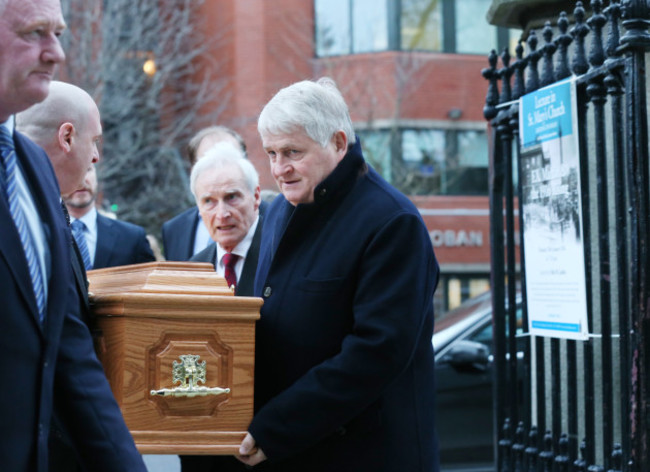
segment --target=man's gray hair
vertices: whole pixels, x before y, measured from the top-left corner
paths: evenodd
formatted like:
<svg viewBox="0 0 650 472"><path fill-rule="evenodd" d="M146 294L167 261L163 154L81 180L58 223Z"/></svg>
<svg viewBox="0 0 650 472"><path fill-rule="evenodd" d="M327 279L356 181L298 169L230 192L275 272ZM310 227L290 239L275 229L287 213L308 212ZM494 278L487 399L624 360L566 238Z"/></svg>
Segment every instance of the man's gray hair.
<svg viewBox="0 0 650 472"><path fill-rule="evenodd" d="M208 150L197 162L192 169L190 177L190 187L195 199L199 200L196 191L196 181L201 174L209 170L221 168L234 164L242 171L247 186L250 191L254 193L259 184L259 176L254 166L245 156L242 150L237 148L230 142L225 141L217 143Z"/></svg>
<svg viewBox="0 0 650 472"><path fill-rule="evenodd" d="M329 78L322 78L317 81L300 81L280 90L264 107L258 119L258 131L260 135L269 134L288 134L293 132L297 129L303 129L312 140L319 143L323 148L329 143L334 133L341 130L346 134L349 145L354 144L356 139L348 108L334 81Z"/></svg>
<svg viewBox="0 0 650 472"><path fill-rule="evenodd" d="M202 129L193 136L188 143L187 150L190 162L193 165L197 160L199 156L196 155L201 142L207 137L227 137L229 136L235 139L239 144L243 152L245 158L248 158L246 145L241 135L232 129L219 125L214 125Z"/></svg>

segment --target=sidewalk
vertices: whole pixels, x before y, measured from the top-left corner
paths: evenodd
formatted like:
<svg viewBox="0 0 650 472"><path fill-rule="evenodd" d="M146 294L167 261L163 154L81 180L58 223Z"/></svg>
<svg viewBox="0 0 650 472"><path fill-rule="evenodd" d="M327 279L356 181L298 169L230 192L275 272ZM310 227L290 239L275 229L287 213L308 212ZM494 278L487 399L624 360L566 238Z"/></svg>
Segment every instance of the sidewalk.
<svg viewBox="0 0 650 472"><path fill-rule="evenodd" d="M149 472L180 472L180 461L177 455L143 455L143 458Z"/></svg>

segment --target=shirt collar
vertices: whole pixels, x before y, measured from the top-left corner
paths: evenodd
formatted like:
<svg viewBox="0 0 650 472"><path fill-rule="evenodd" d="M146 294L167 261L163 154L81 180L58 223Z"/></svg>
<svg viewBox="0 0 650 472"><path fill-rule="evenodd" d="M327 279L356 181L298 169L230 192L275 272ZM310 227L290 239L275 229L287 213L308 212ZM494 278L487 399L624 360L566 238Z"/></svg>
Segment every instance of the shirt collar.
<svg viewBox="0 0 650 472"><path fill-rule="evenodd" d="M15 124L15 116L11 115L8 120L2 123L0 123L0 126L4 126L8 130L10 135L13 137L13 135Z"/></svg>
<svg viewBox="0 0 650 472"><path fill-rule="evenodd" d="M259 215L258 215L244 238L230 253L240 256L244 260L252 243L253 238L259 221ZM227 252L218 244L218 243L216 244L217 252L216 256L217 258L216 263L219 263Z"/></svg>
<svg viewBox="0 0 650 472"><path fill-rule="evenodd" d="M77 218L84 223L88 231L92 233L96 233L97 225L97 209L93 205L93 208L80 218ZM72 218L72 221L76 220L76 218Z"/></svg>

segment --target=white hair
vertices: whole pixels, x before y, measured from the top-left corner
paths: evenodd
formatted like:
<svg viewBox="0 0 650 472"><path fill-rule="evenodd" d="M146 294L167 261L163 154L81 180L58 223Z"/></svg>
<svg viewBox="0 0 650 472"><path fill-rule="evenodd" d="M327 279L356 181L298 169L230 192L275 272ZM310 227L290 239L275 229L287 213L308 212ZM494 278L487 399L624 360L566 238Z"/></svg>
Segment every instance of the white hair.
<svg viewBox="0 0 650 472"><path fill-rule="evenodd" d="M249 190L254 193L259 184L259 176L254 166L245 156L244 152L236 147L229 140L217 143L208 150L197 162L192 169L190 177L190 188L195 198L199 198L196 194L196 181L201 174L206 171L225 167L229 165L237 165L242 172L244 176L246 184Z"/></svg>
<svg viewBox="0 0 650 472"><path fill-rule="evenodd" d="M260 135L269 134L287 134L302 128L311 139L325 148L335 133L341 129L346 135L349 145L354 144L356 139L348 108L341 94L333 80L328 78L322 78L315 82L307 80L295 83L279 91L264 107L258 119L258 131Z"/></svg>

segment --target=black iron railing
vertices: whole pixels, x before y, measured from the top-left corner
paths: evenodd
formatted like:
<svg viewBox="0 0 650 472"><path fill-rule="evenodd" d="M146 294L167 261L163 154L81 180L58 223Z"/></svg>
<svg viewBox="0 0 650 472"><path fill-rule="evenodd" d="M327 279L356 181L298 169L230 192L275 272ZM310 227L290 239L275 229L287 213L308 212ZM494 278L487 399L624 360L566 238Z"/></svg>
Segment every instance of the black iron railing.
<svg viewBox="0 0 650 472"><path fill-rule="evenodd" d="M506 50L499 56L493 51L482 74L489 81L484 112L491 129L490 184L495 386L496 467L500 472L592 471L650 471L650 410L648 406L650 345L649 334L650 243L649 159L647 93L650 75L646 71L646 55L650 49L650 7L645 0L609 1L592 0L588 19L582 2L576 2L573 12L561 14L554 24L546 23L539 38L534 30L516 48L514 62ZM524 232L521 183L522 165L519 142L519 98L572 75L576 77L580 183L589 339L582 341L533 336L528 333ZM517 304L522 308L524 333L517 335ZM524 368L517 368L517 354L523 352Z"/></svg>

